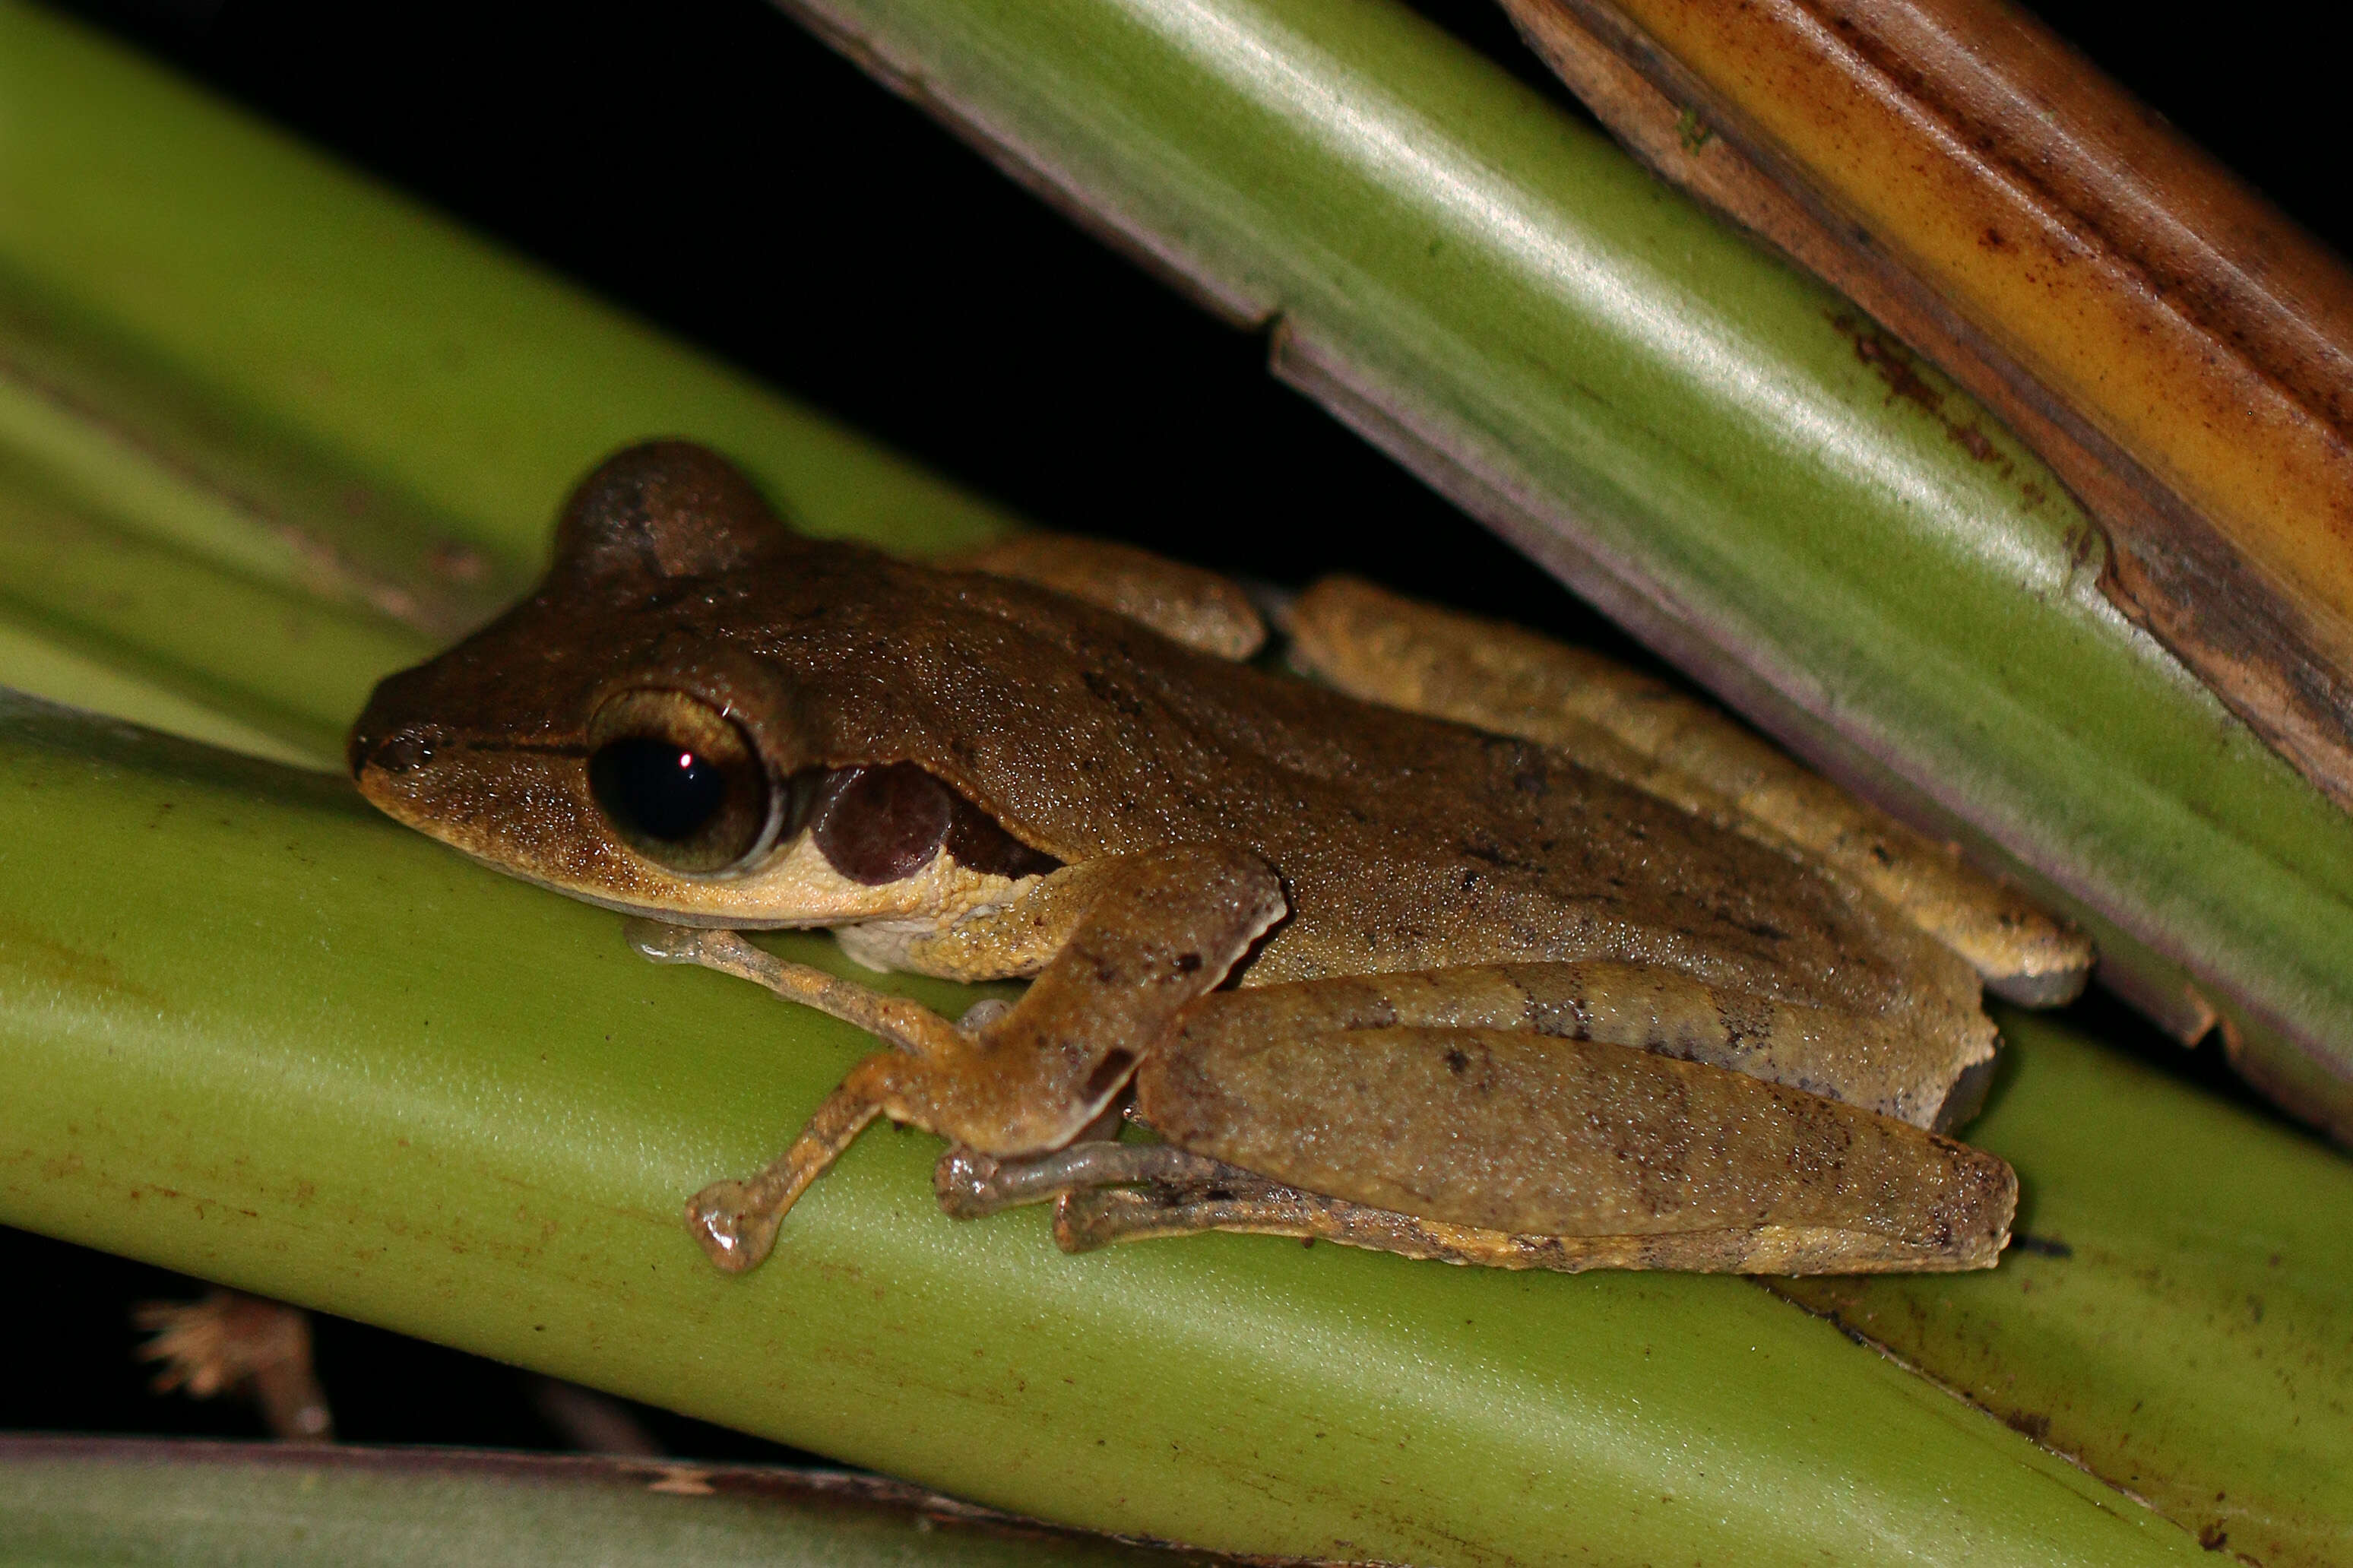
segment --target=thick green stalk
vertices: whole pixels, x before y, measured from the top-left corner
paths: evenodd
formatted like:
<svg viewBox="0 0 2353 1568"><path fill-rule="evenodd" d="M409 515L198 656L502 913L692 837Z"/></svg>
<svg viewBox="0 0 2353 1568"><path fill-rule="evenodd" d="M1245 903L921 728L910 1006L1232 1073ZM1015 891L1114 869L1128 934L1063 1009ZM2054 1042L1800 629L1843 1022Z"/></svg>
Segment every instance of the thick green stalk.
<svg viewBox="0 0 2353 1568"><path fill-rule="evenodd" d="M868 1044L852 1031L714 973L649 966L626 951L613 916L496 876L375 816L341 783L13 706L0 727L0 1218L678 1408L1030 1514L1237 1550L1451 1563L1633 1561L2141 1563L2197 1558L2189 1534L1892 1362L1736 1279L1505 1274L1225 1235L1065 1257L1038 1210L957 1223L932 1204L933 1138L873 1132L802 1202L769 1264L738 1279L712 1272L681 1224L681 1199L713 1176L755 1167ZM2229 1427L2217 1426L2200 1475L2262 1491ZM2315 1224L2353 1227L2353 1172L2306 1197ZM2208 1224L2242 1224L2250 1194L2218 1182ZM2146 1144L2162 1130L2084 1110L2109 1140ZM953 987L912 988L952 1006Z"/></svg>

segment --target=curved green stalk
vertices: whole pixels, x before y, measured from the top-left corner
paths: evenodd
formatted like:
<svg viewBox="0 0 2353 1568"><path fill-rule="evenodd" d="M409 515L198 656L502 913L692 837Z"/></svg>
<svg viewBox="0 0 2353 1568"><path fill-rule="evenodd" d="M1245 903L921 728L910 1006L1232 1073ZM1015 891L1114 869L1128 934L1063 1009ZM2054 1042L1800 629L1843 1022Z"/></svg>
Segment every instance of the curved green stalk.
<svg viewBox="0 0 2353 1568"><path fill-rule="evenodd" d="M868 1045L857 1033L716 974L648 965L624 949L616 918L481 869L374 816L344 784L18 705L0 723L0 1218L660 1404L1040 1517L1241 1551L1466 1563L1689 1557L1763 1564L1847 1560L2126 1564L2195 1558L2184 1531L1817 1319L1726 1277L1510 1275L1228 1235L1071 1258L1054 1249L1041 1210L957 1223L931 1201L935 1139L880 1131L861 1140L795 1212L773 1259L742 1279L712 1272L681 1223L682 1198L715 1175L755 1168ZM2307 1212L2353 1222L2353 1172ZM2214 1224L2233 1224L2244 1194L2222 1185ZM935 983L909 988L948 1007L965 998ZM827 942L801 938L795 953L838 963Z"/></svg>
<svg viewBox="0 0 2353 1568"><path fill-rule="evenodd" d="M1833 1318L2194 1531L2202 1542L2267 1564L2323 1564L2353 1559L2353 1341L2339 1331L2353 1311L2353 1237L2335 1209L2353 1190L2353 1170L2318 1141L2282 1137L2243 1114L2213 1106L2144 1065L2087 1046L2047 1020L2010 1009L2000 1018L2017 1061L1986 1116L1967 1133L2015 1163L2026 1184L2017 1240L2000 1269L1974 1276L1786 1280L1774 1289Z"/></svg>
<svg viewBox="0 0 2353 1568"><path fill-rule="evenodd" d="M604 1568L744 1568L786 1563L855 1568L1177 1568L1170 1553L1024 1527L886 1481L748 1468L492 1453L0 1436L0 1568L145 1568L165 1562L181 1568L570 1568L587 1556Z"/></svg>
<svg viewBox="0 0 2353 1568"><path fill-rule="evenodd" d="M2353 824L2099 594L2100 537L2045 467L1958 389L1879 335L1859 311L1646 174L1615 147L1398 5L1288 0L790 0L790 5L866 64L1237 321L1275 326L1274 366L1801 753L2036 888L2093 930L2113 983L2192 1038L2225 1013L2242 1068L2290 1110L2353 1141Z"/></svg>
<svg viewBox="0 0 2353 1568"><path fill-rule="evenodd" d="M1002 531L1012 520L809 410L748 382L214 101L170 76L20 2L0 5L0 679L62 700L121 706L194 735L338 764L342 731L373 681L475 624L522 591L543 560L554 500L614 447L659 434L690 433L735 458L803 527L913 551L955 549Z"/></svg>

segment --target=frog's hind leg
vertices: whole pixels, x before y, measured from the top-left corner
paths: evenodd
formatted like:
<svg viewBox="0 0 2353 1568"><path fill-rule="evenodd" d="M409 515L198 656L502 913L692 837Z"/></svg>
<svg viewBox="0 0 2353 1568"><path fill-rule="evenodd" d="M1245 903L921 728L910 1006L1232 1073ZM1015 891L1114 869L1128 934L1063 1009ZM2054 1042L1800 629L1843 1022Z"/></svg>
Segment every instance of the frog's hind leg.
<svg viewBox="0 0 2353 1568"><path fill-rule="evenodd" d="M1862 1188L1824 1206L1801 1194L1767 1199L1761 1213L1730 1214L1705 1194L1625 1193L1589 1160L1568 1179L1589 1189L1574 1196L1488 1205L1482 1180L1505 1189L1535 1173L1497 1152L1563 1117L1508 1115L1508 1128L1441 1117L1435 1159L1404 1130L1385 1143L1351 1121L1345 1106L1324 1108L1320 1130L1356 1150L1340 1181L1394 1174L1401 1164L1423 1181L1452 1157L1463 1192L1440 1193L1438 1201L1604 1227L1547 1234L1461 1223L1308 1191L1173 1143L1082 1142L1040 1153L1000 1159L960 1145L944 1154L934 1179L943 1210L956 1218L976 1218L1023 1205L1055 1201L1055 1239L1066 1252L1219 1230L1318 1240L1454 1264L1574 1272L1603 1268L1790 1275L1965 1269L1989 1266L2000 1250L2015 1190L2006 1167L1990 1156L1904 1129L1894 1133L1894 1157L1852 1123L1830 1129L1837 1157L1864 1167ZM1240 1145L1300 1130L1281 1109L1269 1117L1263 1098L1233 1126L1181 1065L1173 1078L1148 1065L1144 1079L1164 1114ZM1353 1045L1345 1034L1320 1042L1340 1053L1400 1043L1421 1055L1458 1036L1440 1059L1448 1074L1460 1076L1489 1031L1389 1031ZM1635 1089L1614 1119L1612 1151L1641 1140L1642 1100L1660 1101L1657 1086L1611 1084ZM1820 1161L1802 1131L1761 1150L1774 1180ZM1900 1193L1907 1183L1958 1189L1924 1205ZM1706 1088L1710 1070L1678 1063L1665 1077L1700 1075ZM1672 1115L1709 1112L1675 1095ZM1348 1084L1325 1083L1332 1100L1345 1101ZM1733 1098L1761 1100L1764 1091L1733 1088ZM1427 1109L1443 1110L1440 1099L1415 1096ZM1604 1047L1605 1068L1623 1056Z"/></svg>
<svg viewBox="0 0 2353 1568"><path fill-rule="evenodd" d="M1056 1202L1054 1237L1065 1252L1086 1252L1117 1242L1166 1238L1218 1230L1324 1240L1425 1259L1515 1268L1706 1268L1706 1262L1667 1261L1676 1249L1630 1245L1633 1238L1525 1237L1435 1222L1295 1190L1235 1166L1165 1143L1094 1142L1029 1156L1001 1160L959 1145L945 1152L935 1170L934 1185L943 1211L956 1218L977 1218L1025 1205ZM1686 1246L1680 1256L1695 1258L1701 1255Z"/></svg>
<svg viewBox="0 0 2353 1568"><path fill-rule="evenodd" d="M1271 1228L1431 1256L1548 1268L1641 1267L1772 1272L1862 1272L1991 1267L2006 1242L2018 1193L2015 1175L2000 1159L1894 1119L1732 1071L1611 1043L1493 1028L1373 1027L1271 1039L1184 1031L1142 1066L1136 1079L1137 1112L1168 1142L1291 1191L1292 1198L1253 1189L1219 1199L1186 1182L1195 1197L1071 1199L1071 1221L1160 1235L1171 1227ZM1410 1219L1366 1217L1327 1206L1335 1201Z"/></svg>
<svg viewBox="0 0 2353 1568"><path fill-rule="evenodd" d="M1055 1240L1065 1252L1088 1252L1113 1243L1175 1237L1218 1230L1328 1241L1421 1259L1511 1268L1545 1268L1574 1272L1591 1268L1692 1268L1732 1272L1746 1252L1712 1238L1705 1247L1658 1245L1658 1238L1525 1237L1445 1224L1299 1191L1219 1161L1169 1145L1098 1142L1003 1161L961 1146L947 1151L935 1171L934 1183L943 1211L956 1218L977 1218L1025 1205L1055 1202Z"/></svg>
<svg viewBox="0 0 2353 1568"><path fill-rule="evenodd" d="M1289 614L1293 661L1354 696L1556 746L1588 766L1729 829L1815 861L1892 903L1915 924L1968 961L1995 993L2034 1006L2065 1002L2082 990L2094 956L2088 941L2010 889L1974 871L1942 847L1848 795L1707 705L1593 654L1507 625L1440 610L1350 579L1325 579L1300 596Z"/></svg>
<svg viewBox="0 0 2353 1568"><path fill-rule="evenodd" d="M1996 1058L1993 1026L1972 1007L1968 1026L1950 1031L1920 1027L1918 1022L1780 1001L1704 983L1672 969L1607 960L1468 965L1422 972L1344 976L1222 991L1202 997L1187 1011L1180 1030L1182 1049L1227 1052L1257 1041L1386 1027L1433 1029L1486 1028L1621 1046L1721 1068L1829 1098L1936 1131L1950 1131L1976 1114Z"/></svg>
<svg viewBox="0 0 2353 1568"><path fill-rule="evenodd" d="M1097 1142L1004 1161L957 1147L943 1157L934 1177L943 1209L957 1218L974 1218L1028 1204L1056 1201L1054 1236L1061 1249L1077 1254L1121 1242L1169 1238L1216 1230L1316 1240L1453 1264L1573 1272L1599 1268L1772 1274L1949 1269L1977 1265L1949 1253L1894 1252L1864 1243L1847 1226L1767 1224L1652 1235L1525 1235L1438 1221L1299 1190L1212 1158L1169 1145Z"/></svg>
<svg viewBox="0 0 2353 1568"><path fill-rule="evenodd" d="M1263 1180L1221 1187L1166 1185L1069 1192L1058 1204L1053 1234L1063 1251L1085 1252L1115 1243L1165 1238L1218 1230L1325 1241L1414 1258L1463 1265L1572 1273L1600 1269L1782 1275L1959 1270L1984 1265L1949 1254L1894 1254L1858 1247L1856 1233L1841 1227L1767 1225L1675 1234L1572 1236L1526 1235L1449 1224L1291 1189Z"/></svg>
<svg viewBox="0 0 2353 1568"><path fill-rule="evenodd" d="M934 1170L934 1189L943 1211L955 1218L978 1218L1013 1207L1052 1200L1080 1188L1138 1184L1202 1188L1270 1185L1263 1179L1221 1162L1167 1144L1083 1142L1039 1154L1000 1158L959 1144L944 1152Z"/></svg>

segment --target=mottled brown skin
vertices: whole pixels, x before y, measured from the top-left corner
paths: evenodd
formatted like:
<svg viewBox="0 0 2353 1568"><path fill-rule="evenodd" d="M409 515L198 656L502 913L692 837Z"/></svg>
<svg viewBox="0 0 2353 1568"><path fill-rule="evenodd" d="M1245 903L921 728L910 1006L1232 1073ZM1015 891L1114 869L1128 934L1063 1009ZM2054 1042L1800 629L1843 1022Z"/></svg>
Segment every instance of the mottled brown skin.
<svg viewBox="0 0 2353 1568"><path fill-rule="evenodd" d="M2018 893L1978 876L1954 852L1860 802L1703 703L1660 681L1514 626L1414 603L1360 581L1335 577L1317 584L1291 607L1292 658L1324 681L1363 699L1530 739L1572 753L1582 764L1733 832L1813 862L1894 905L1915 924L1968 962L1989 989L2029 1006L2070 1002L2085 985L2094 956L2089 941Z"/></svg>
<svg viewBox="0 0 2353 1568"><path fill-rule="evenodd" d="M2015 1192L2005 1166L1907 1125L1711 1067L1662 1063L1640 1047L1742 1067L1796 1053L1786 1079L1929 1123L1957 1075L1992 1053L1974 971L1878 895L1535 743L1366 702L1179 645L1126 616L993 573L931 570L785 530L735 471L702 449L670 442L620 454L582 487L559 527L558 561L535 595L438 660L385 681L354 731L352 759L364 791L389 813L506 870L678 927L836 926L859 957L961 978L1039 975L1013 1012L969 1032L905 1012L858 1016L896 1047L865 1062L769 1173L702 1200L695 1218L716 1259L746 1267L799 1190L877 1113L931 1129L991 1156L1017 1160L1068 1145L1143 1066L1146 1096L1183 1062L1219 1077L1218 1057L1170 1051L1219 983L1297 987L1297 1005L1261 1009L1297 1074L1295 1105L1261 1120L1257 1142L1202 1133L1201 1151L1293 1184L1293 1231L1365 1242L1411 1220L1522 1236L1529 1215L1620 1227L1611 1198L1560 1204L1560 1194L1647 1159L1630 1192L1685 1191L1648 1214L1646 1266L1989 1264ZM586 784L593 714L631 690L683 692L744 734L779 801L797 778L907 763L953 791L953 811L1004 834L986 865L944 848L912 874L862 875L786 830L751 861L717 874L669 870L616 834ZM1530 965L1523 988L1599 1000L1599 1026L1551 1032L1591 1044L1568 1053L1520 1036L1544 1093L1442 1106L1347 1074L1350 1044L1451 1059L1437 1029L1337 1026L1309 981L1392 973L1450 995L1493 993L1496 963ZM644 942L652 955L718 965L849 1016L837 993L733 939L681 931ZM1430 1197L1369 1152L1463 1131L1489 1151L1422 1184L1496 1199ZM1569 1127L1611 1093L1651 1097L1639 1131ZM1862 1039L1926 1065L1861 1081L1835 1064ZM1880 1239L1757 1247L1722 1239L1757 1227ZM1171 1129L1217 1098L1196 1085L1147 1108ZM1704 1109L1686 1112L1645 1089L1697 1074ZM1442 1020L1492 1058L1491 1019ZM1516 1182L1553 1188L1552 1208L1500 1198ZM1388 1215L1350 1227L1331 1215L1353 1205ZM1336 1108L1323 1131L1302 1105ZM1315 1143L1321 1163L1278 1157Z"/></svg>
<svg viewBox="0 0 2353 1568"><path fill-rule="evenodd" d="M447 749L546 762L551 784L586 754L586 724L598 695L640 673L659 681L693 670L748 709L778 770L909 761L946 782L1027 844L1072 865L1169 844L1244 845L1282 871L1292 916L1252 959L1250 983L1516 959L1607 958L1659 964L1802 1003L1902 1010L1923 982L1974 1008L1973 982L1888 913L1839 884L1530 743L1384 708L1178 647L1123 617L1018 582L907 565L856 545L776 532L744 542L715 533L671 554L706 574L658 578L625 546L560 564L538 595L439 659L384 682L359 725L358 752L375 753L416 724ZM428 832L480 835L480 852L553 883L593 881L607 892L663 882L579 816L593 808L558 786L517 810L470 771L444 781L411 773L371 786L387 806L430 814ZM1050 737L1055 766L1039 765L1040 737ZM715 483L693 505L721 505Z"/></svg>
<svg viewBox="0 0 2353 1568"><path fill-rule="evenodd" d="M1919 1269L1957 1256L1987 1259L2000 1247L2012 1178L2004 1165L1979 1152L1830 1099L1604 1042L1491 1029L1377 1028L1299 1037L1187 1028L1155 1055L1138 1076L1138 1110L1176 1144L1307 1193L1344 1193L1359 1204L1448 1226L1510 1236L1629 1239L1756 1237L1767 1229L1848 1238L1847 1258ZM1456 1134L1465 1126L1491 1130L1467 1146ZM1955 1216L1968 1216L1978 1234L1953 1235ZM1760 1271L1792 1271L1773 1258Z"/></svg>

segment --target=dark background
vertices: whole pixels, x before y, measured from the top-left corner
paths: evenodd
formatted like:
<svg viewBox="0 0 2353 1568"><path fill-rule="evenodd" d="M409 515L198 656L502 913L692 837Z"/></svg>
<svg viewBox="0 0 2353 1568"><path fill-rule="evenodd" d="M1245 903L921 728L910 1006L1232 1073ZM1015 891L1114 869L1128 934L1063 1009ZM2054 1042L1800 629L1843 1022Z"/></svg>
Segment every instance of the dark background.
<svg viewBox="0 0 2353 1568"><path fill-rule="evenodd" d="M1125 537L1197 561L1292 584L1342 568L1621 649L1624 642L1576 601L1263 371L1264 342L1214 322L1052 214L759 0L670 0L626 11L592 6L227 5L193 0L90 0L66 6L273 120L701 346L1050 526ZM2146 6L2084 0L2039 7L2057 29L2341 250L2346 247L2339 57L2275 12L2253 13L2268 29L2163 27ZM0 1323L16 1352L0 1384L0 1428L259 1435L243 1405L152 1396L132 1355L131 1302L200 1294L194 1280L0 1229ZM557 1447L565 1439L527 1374L353 1324L318 1320L320 1369L346 1440ZM1412 0L1425 13L1575 110L1491 5ZM2245 1101L2211 1047L2187 1054L2097 997L2081 1005L2086 1026ZM784 1449L642 1409L648 1433L670 1452L713 1458L785 1457Z"/></svg>

